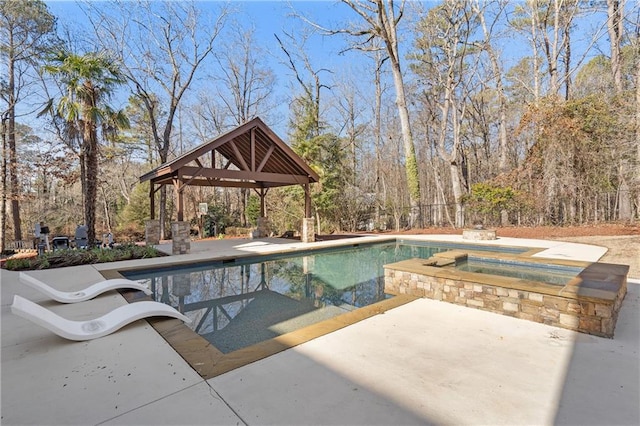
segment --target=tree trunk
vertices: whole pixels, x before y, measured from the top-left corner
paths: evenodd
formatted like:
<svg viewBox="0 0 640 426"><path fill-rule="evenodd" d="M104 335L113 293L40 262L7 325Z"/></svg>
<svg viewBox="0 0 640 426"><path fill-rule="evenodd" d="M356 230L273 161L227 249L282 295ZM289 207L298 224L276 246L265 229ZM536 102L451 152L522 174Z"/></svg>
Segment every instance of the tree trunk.
<svg viewBox="0 0 640 426"><path fill-rule="evenodd" d="M560 9L559 0L553 0L553 26L552 31L553 37L551 41L548 40L548 36L546 31L542 32L545 40L545 52L548 62L550 93L556 96L559 92L558 61L558 53L559 49L558 45L560 26L559 27Z"/></svg>
<svg viewBox="0 0 640 426"><path fill-rule="evenodd" d="M166 239L168 235L167 226L171 218L167 218L167 186L163 184L160 188L159 207L159 212L158 216L160 228L160 240ZM160 139L156 136L156 143L161 164L166 163L168 158L169 144L172 125L170 121L167 121L162 139ZM151 119L153 132L157 136L157 126L155 126L155 119Z"/></svg>
<svg viewBox="0 0 640 426"><path fill-rule="evenodd" d="M396 102L398 109L401 127L405 159L405 168L409 193L411 209L409 227L420 226L421 222L420 207L420 201L421 195L418 169L408 110L406 103L405 91L398 50L396 22L392 3L387 14L383 0L377 0L379 17L384 26L385 35L383 38L391 64L391 68L396 92Z"/></svg>
<svg viewBox="0 0 640 426"><path fill-rule="evenodd" d="M166 239L167 235L166 229L167 229L166 225L167 209L167 189L166 185L162 185L160 189L159 206L159 212L158 216L160 228L160 240Z"/></svg>
<svg viewBox="0 0 640 426"><path fill-rule="evenodd" d="M607 0L607 13L608 17L607 22L607 29L609 37L611 53L610 63L614 86L618 95L622 93L623 87L621 73L622 66L621 49L622 27L622 13L619 0Z"/></svg>
<svg viewBox="0 0 640 426"><path fill-rule="evenodd" d="M380 58L381 54L376 51L376 67L374 76L375 90L374 125L375 155L376 160L375 167L375 192L378 198L375 204L375 219L376 227L381 228L380 219L380 208L381 204L379 200L381 186L380 181L381 164L382 160L381 155L382 142L381 135L381 108L382 98L381 75L381 67L383 62ZM382 198L383 202L386 202L386 197Z"/></svg>
<svg viewBox="0 0 640 426"><path fill-rule="evenodd" d="M484 49L488 54L490 61L496 86L496 91L498 95L499 107L498 135L499 141L499 161L498 168L500 173L506 172L508 168L507 153L507 106L508 102L502 81L503 75L498 56L491 45L491 34L485 20L484 11L480 9L476 3L474 7L479 19L483 30L484 42Z"/></svg>
<svg viewBox="0 0 640 426"><path fill-rule="evenodd" d="M464 227L465 222L464 213L464 208L461 200L462 200L463 191L459 168L456 162L450 162L449 165L452 187L452 191L454 196L455 204L455 226L458 228Z"/></svg>
<svg viewBox="0 0 640 426"><path fill-rule="evenodd" d="M538 106L541 94L540 91L540 61L538 53L538 48L536 38L538 23L537 17L537 13L535 13L535 7L532 7L531 12L532 16L531 23L531 42L532 50L533 66L533 70L534 102L535 106Z"/></svg>
<svg viewBox="0 0 640 426"><path fill-rule="evenodd" d="M507 99L502 81L502 70L497 56L491 45L490 40L491 35L486 24L483 11L476 9L482 26L484 35L485 49L488 53L496 83L496 90L498 95L499 107L498 137L499 139L499 156L498 169L499 173L506 173L508 169L507 126ZM501 223L502 226L508 226L508 212L505 208L500 211Z"/></svg>
<svg viewBox="0 0 640 426"><path fill-rule="evenodd" d="M105 220L105 224L107 232L112 233L112 225L110 216L110 212L109 203L107 198L107 194L105 192L103 187L101 191L103 203L103 208Z"/></svg>
<svg viewBox="0 0 640 426"><path fill-rule="evenodd" d="M96 212L97 184L98 157L97 134L94 124L85 124L85 134L89 139L85 140L88 144L85 158L87 175L85 207L85 215L88 235L89 247L93 246L96 240L95 224Z"/></svg>
<svg viewBox="0 0 640 426"><path fill-rule="evenodd" d="M8 62L8 90L9 94L8 117L8 126L7 130L8 134L9 162L9 171L11 207L14 232L14 240L22 240L19 198L20 193L17 167L16 134L15 133L15 79L14 60L11 58Z"/></svg>
<svg viewBox="0 0 640 426"><path fill-rule="evenodd" d="M564 44L564 74L565 96L564 100L568 101L570 99L571 91L571 56L570 27L565 27Z"/></svg>
<svg viewBox="0 0 640 426"><path fill-rule="evenodd" d="M636 185L635 185L637 193L636 194L636 214L639 219L640 217L640 60L636 60L636 76L635 80L636 90L636 129L635 127L636 147L637 150L636 155ZM640 55L640 41L636 39L636 55Z"/></svg>
<svg viewBox="0 0 640 426"><path fill-rule="evenodd" d="M82 201L81 199L82 206L86 206L85 205L87 198L87 173L85 147L81 147L78 156L80 168L81 193ZM82 212L83 216L82 220L84 225L87 225L87 221L86 210L83 208Z"/></svg>
<svg viewBox="0 0 640 426"><path fill-rule="evenodd" d="M400 65L392 61L392 67L396 89L396 103L398 107L401 125L404 151L406 164L405 168L409 193L411 210L409 222L409 227L420 226L421 219L420 210L420 186L416 155L410 125L408 109L406 105L406 100Z"/></svg>
<svg viewBox="0 0 640 426"><path fill-rule="evenodd" d="M90 81L87 81L83 84L87 94L87 98L83 106L84 108L83 115L84 119L83 126L83 138L86 182L86 193L84 203L84 207L88 238L88 243L89 247L94 246L96 240L95 223L96 212L98 160L98 140L96 123L91 118L97 103L97 96L96 89Z"/></svg>
<svg viewBox="0 0 640 426"><path fill-rule="evenodd" d="M0 252L3 252L6 248L6 226L7 182L7 156L6 119L3 115L1 128L2 136L2 171L1 169L2 177L2 193L0 207Z"/></svg>

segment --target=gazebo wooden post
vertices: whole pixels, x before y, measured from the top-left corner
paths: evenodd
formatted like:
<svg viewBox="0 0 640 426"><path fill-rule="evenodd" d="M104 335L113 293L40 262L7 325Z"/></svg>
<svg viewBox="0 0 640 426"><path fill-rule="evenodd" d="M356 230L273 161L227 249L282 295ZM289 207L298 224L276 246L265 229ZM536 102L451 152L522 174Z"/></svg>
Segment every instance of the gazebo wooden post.
<svg viewBox="0 0 640 426"><path fill-rule="evenodd" d="M184 212L183 187L182 183L181 174L179 170L177 177L173 179L174 190L176 194L177 202L177 221L182 222L184 219Z"/></svg>
<svg viewBox="0 0 640 426"><path fill-rule="evenodd" d="M258 238L263 238L268 236L270 227L266 215L266 211L265 198L269 188L260 187L259 190L254 191L259 195L260 201L260 216L257 220L257 227L256 234Z"/></svg>
<svg viewBox="0 0 640 426"><path fill-rule="evenodd" d="M177 195L178 201L177 221L183 221L184 219L184 205L183 192L182 188L180 188Z"/></svg>
<svg viewBox="0 0 640 426"><path fill-rule="evenodd" d="M150 218L151 220L155 219L155 190L154 192L155 186L153 182L154 181L150 181L150 189L149 193L150 199Z"/></svg>
<svg viewBox="0 0 640 426"><path fill-rule="evenodd" d="M160 224L159 220L155 220L155 194L156 190L153 180L150 180L150 188L149 192L150 200L150 220L145 222L145 243L148 245L155 245L159 244L160 234Z"/></svg>
<svg viewBox="0 0 640 426"><path fill-rule="evenodd" d="M305 194L305 218L310 218L311 216L311 204L310 189L310 185L308 184L303 185L303 186Z"/></svg>

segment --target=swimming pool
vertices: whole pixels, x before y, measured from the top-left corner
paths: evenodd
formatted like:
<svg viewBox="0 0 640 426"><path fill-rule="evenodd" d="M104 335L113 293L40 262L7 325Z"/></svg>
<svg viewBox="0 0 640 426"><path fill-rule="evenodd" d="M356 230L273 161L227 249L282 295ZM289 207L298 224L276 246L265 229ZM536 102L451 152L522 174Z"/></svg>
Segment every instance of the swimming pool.
<svg viewBox="0 0 640 426"><path fill-rule="evenodd" d="M426 258L449 248L417 243L391 242L390 243L354 245L347 247L226 260L167 268L122 272L127 278L147 283L154 299L172 305L192 319L191 328L222 352L226 354L384 300L392 296L384 292L384 264L411 258Z"/></svg>
<svg viewBox="0 0 640 426"><path fill-rule="evenodd" d="M148 321L170 345L205 379L211 378L386 311L416 299L415 295L385 290L384 265L408 259L427 259L439 253L455 250L473 250L498 256L526 256L531 248L445 242L423 241L407 238L373 242L352 243L358 240L348 240L322 247L315 246L301 251L286 249L267 255L250 254L231 257L219 256L210 261L197 263L177 262L164 266L104 271L105 278L125 277L147 283L152 292L152 298L175 307L193 320L190 325L168 321ZM130 303L148 297L139 292L122 294Z"/></svg>

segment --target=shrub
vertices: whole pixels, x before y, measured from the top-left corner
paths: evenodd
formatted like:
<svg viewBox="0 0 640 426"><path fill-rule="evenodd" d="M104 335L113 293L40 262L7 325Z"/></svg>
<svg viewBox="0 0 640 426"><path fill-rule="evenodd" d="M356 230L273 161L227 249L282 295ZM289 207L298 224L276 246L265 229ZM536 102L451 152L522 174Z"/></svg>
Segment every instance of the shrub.
<svg viewBox="0 0 640 426"><path fill-rule="evenodd" d="M96 248L89 250L60 250L53 252L48 252L41 256L33 258L8 259L5 265L6 269L15 271L44 269L100 263L104 263L116 261L159 257L166 255L153 247L139 246L132 244L126 245L116 246L112 249L106 249Z"/></svg>
<svg viewBox="0 0 640 426"><path fill-rule="evenodd" d="M502 210L510 211L518 208L520 196L519 192L508 186L502 186L489 183L477 183L472 185L471 192L462 199L471 215L475 214L483 217L482 222L493 222L500 223L500 214Z"/></svg>

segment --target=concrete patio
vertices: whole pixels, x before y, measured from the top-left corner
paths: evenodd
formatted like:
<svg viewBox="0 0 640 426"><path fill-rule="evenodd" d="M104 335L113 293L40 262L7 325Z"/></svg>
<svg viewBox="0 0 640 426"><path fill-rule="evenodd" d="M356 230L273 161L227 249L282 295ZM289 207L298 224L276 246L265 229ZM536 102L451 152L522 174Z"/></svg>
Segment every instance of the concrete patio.
<svg viewBox="0 0 640 426"><path fill-rule="evenodd" d="M1 424L181 424L312 425L323 424L596 424L639 425L640 417L640 277L631 277L612 340L422 298L209 380L202 379L144 319L109 336L86 342L69 342L9 312L13 294L19 294L70 319L92 319L126 303L116 291L77 305L60 305L19 283L17 273L1 270ZM71 291L102 279L100 271L135 266L149 266L177 260L192 261L220 257L294 250L309 246L287 239L195 241L189 255L30 272L58 289ZM541 257L596 261L607 251L601 247L555 241L501 238L491 243L542 248ZM427 240L460 241L460 236L436 236L406 237ZM357 242L374 241L379 237L363 237ZM316 246L333 246L334 242L312 243Z"/></svg>

